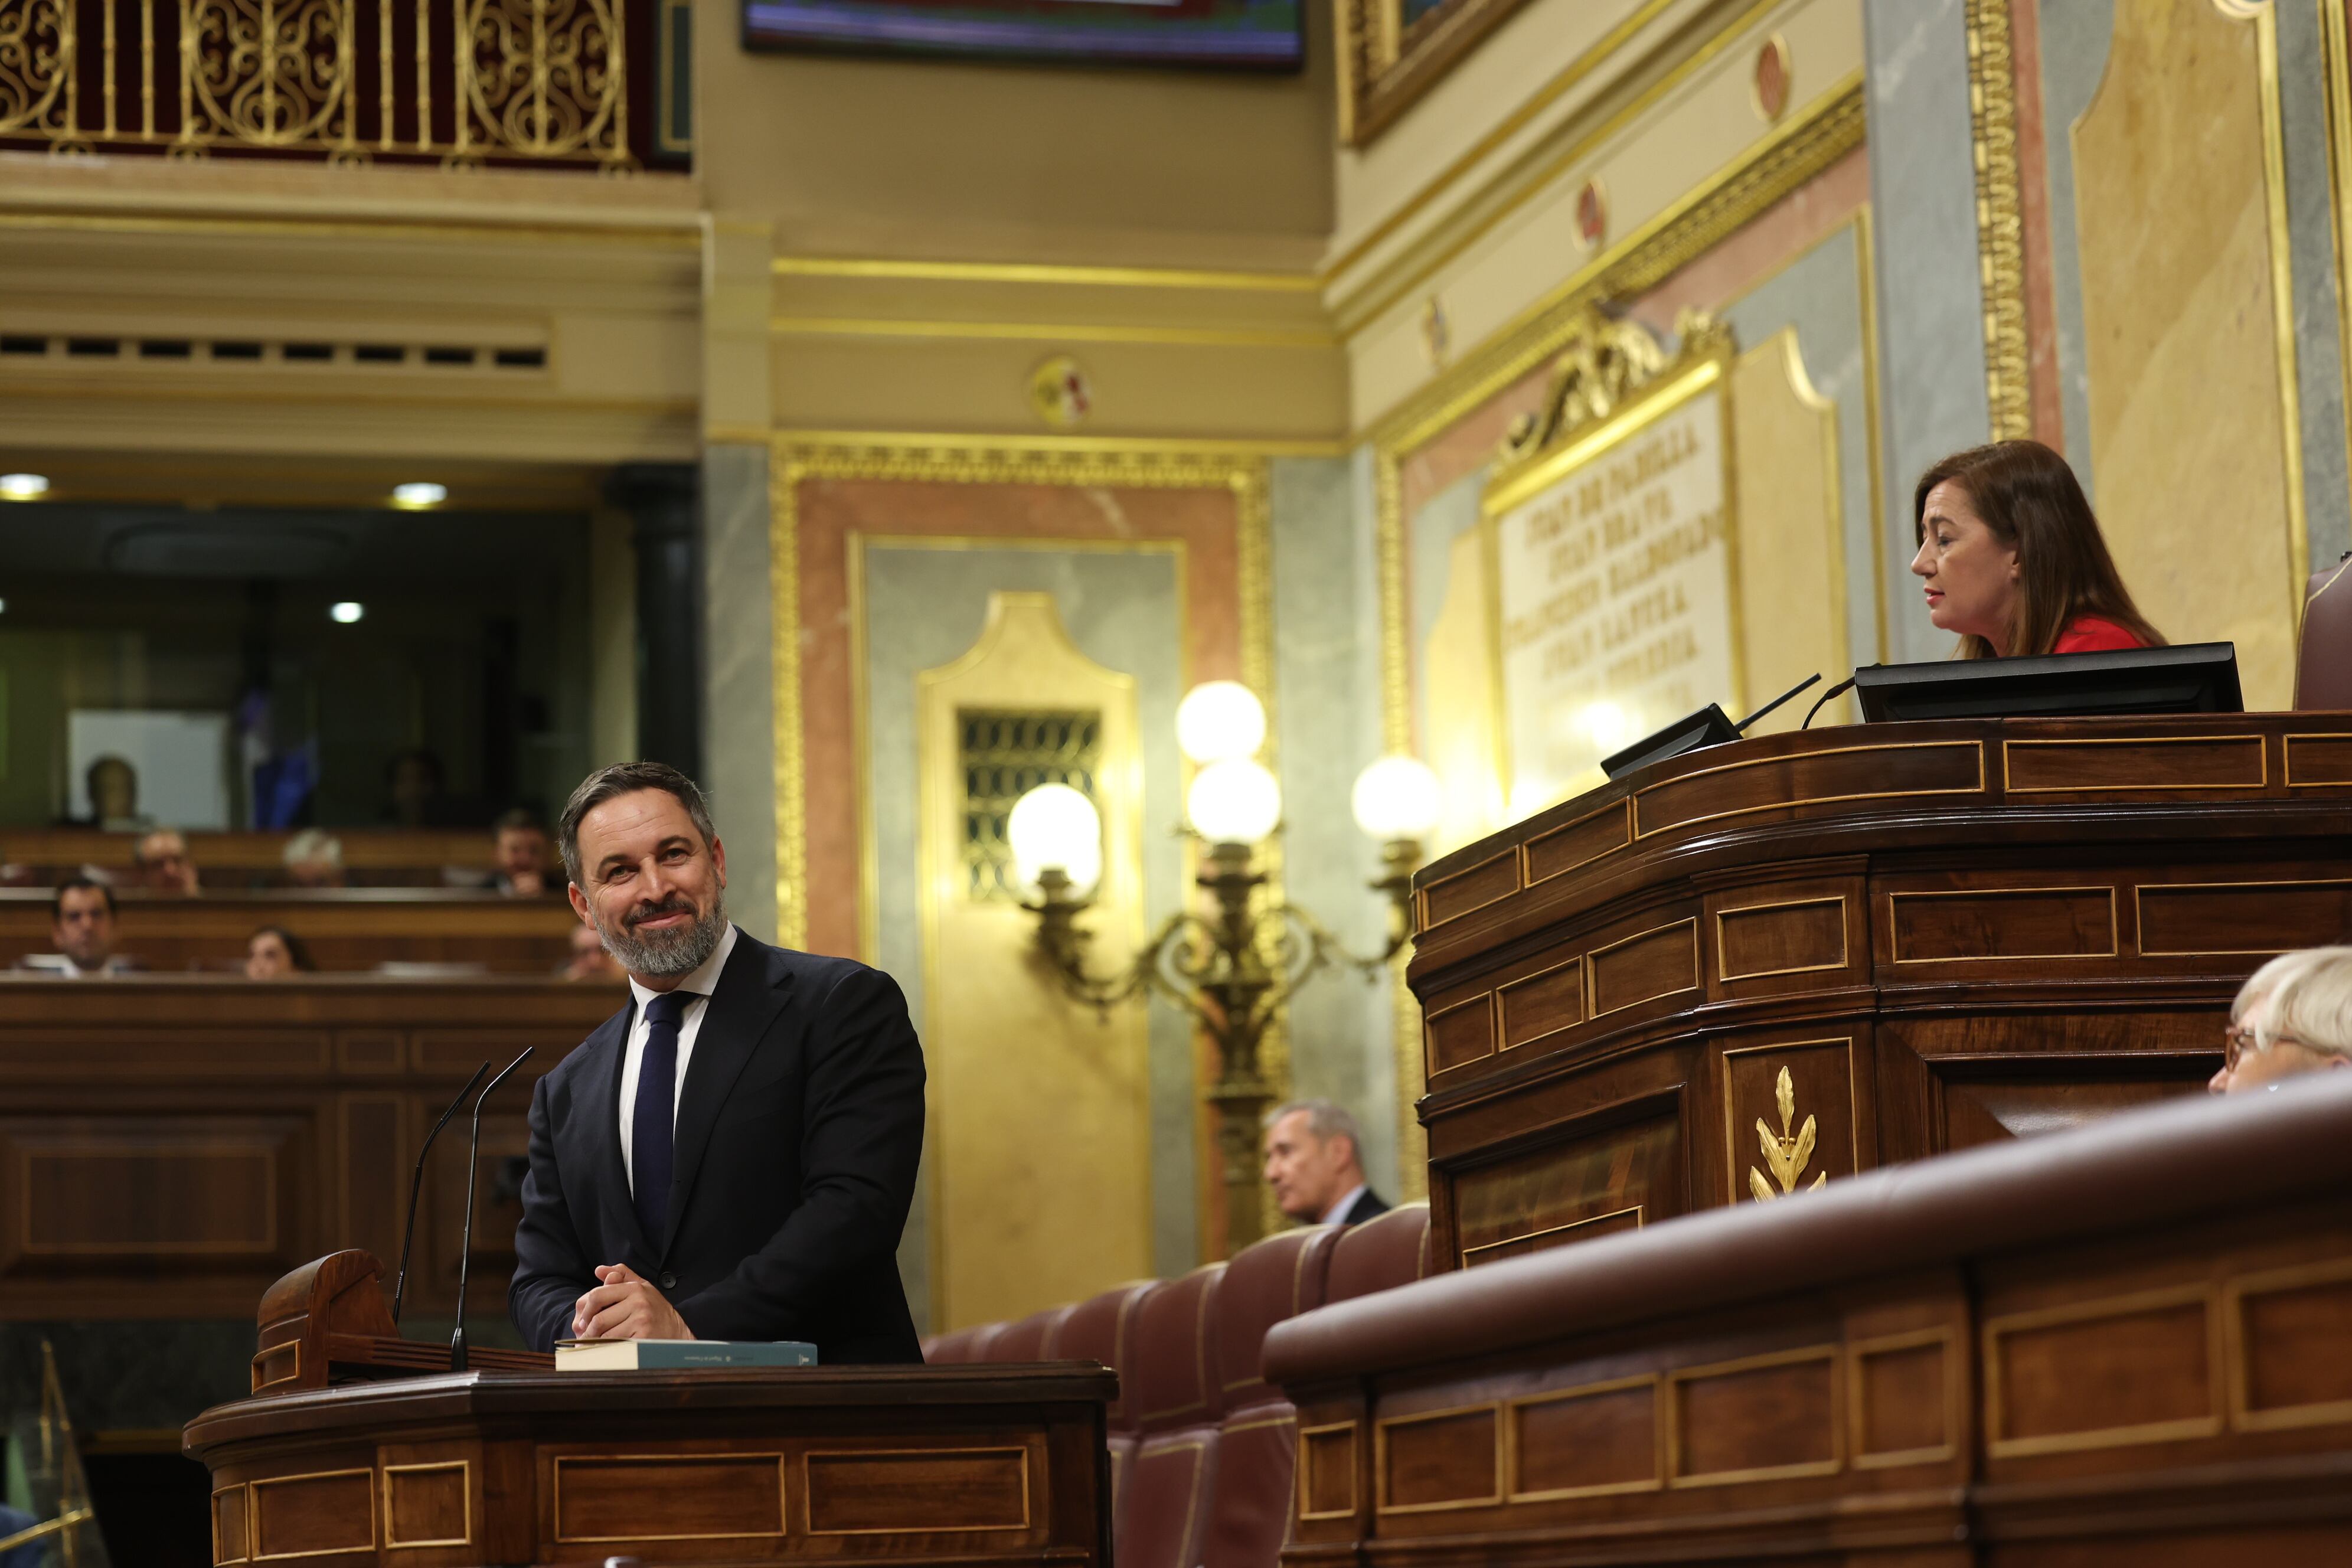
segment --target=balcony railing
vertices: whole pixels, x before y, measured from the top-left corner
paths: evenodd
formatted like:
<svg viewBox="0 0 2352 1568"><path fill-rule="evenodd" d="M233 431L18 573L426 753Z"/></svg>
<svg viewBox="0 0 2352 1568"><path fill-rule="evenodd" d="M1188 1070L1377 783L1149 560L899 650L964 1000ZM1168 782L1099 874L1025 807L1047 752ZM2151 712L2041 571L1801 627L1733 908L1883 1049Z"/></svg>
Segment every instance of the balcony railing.
<svg viewBox="0 0 2352 1568"><path fill-rule="evenodd" d="M626 169L667 161L655 153L656 5L667 16L677 6L656 0L0 0L0 146L46 148L58 153L147 151L179 156L258 155L355 163L375 161Z"/></svg>

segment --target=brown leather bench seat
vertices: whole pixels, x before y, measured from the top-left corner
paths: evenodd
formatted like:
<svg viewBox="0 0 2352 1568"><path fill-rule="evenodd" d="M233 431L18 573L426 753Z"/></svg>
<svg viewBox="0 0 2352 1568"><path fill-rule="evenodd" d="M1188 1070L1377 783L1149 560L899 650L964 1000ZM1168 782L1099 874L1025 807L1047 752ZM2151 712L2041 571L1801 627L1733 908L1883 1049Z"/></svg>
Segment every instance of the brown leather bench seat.
<svg viewBox="0 0 2352 1568"><path fill-rule="evenodd" d="M930 1363L1067 1360L1098 1361L1119 1373L1119 1394L1108 1415L1116 1554L1120 1568L1275 1568L1292 1521L1297 1417L1287 1399L1263 1376L1260 1346L1268 1330L1303 1311L1412 1282L1424 1272L1428 1206L1410 1204L1355 1227L1309 1227L1283 1232L1176 1280L1128 1283L1071 1306L1049 1309L1013 1322L970 1326L934 1337L924 1347Z"/></svg>

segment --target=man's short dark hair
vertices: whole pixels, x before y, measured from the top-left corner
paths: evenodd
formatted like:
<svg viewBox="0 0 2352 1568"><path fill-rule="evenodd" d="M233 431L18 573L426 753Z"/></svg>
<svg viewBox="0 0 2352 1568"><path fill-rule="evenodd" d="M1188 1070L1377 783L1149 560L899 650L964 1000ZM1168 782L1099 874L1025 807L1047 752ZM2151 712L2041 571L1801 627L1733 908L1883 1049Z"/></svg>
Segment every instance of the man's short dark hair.
<svg viewBox="0 0 2352 1568"><path fill-rule="evenodd" d="M545 826L536 813L526 807L517 807L501 815L493 825L494 837L510 831L529 831L546 835Z"/></svg>
<svg viewBox="0 0 2352 1568"><path fill-rule="evenodd" d="M86 889L100 891L110 917L117 913L117 902L113 889L88 876L77 875L63 879L55 886L52 901L52 921L54 926L62 919L64 896L69 891Z"/></svg>
<svg viewBox="0 0 2352 1568"><path fill-rule="evenodd" d="M572 793L559 817L558 842L567 879L573 884L584 887L578 845L580 821L598 805L619 796L646 790L658 790L669 794L681 804L708 847L715 839L715 828L703 795L693 781L667 764L649 761L613 764L591 773Z"/></svg>

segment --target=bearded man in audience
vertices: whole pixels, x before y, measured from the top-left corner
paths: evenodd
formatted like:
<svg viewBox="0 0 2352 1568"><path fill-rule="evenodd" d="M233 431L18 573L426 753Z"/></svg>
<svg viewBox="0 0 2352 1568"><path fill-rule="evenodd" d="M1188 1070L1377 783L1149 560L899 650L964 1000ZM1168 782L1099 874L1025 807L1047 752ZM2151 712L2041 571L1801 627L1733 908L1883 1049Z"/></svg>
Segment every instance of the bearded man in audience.
<svg viewBox="0 0 2352 1568"><path fill-rule="evenodd" d="M2265 963L2245 982L2233 1004L2225 1039L2225 1064L2208 1083L2211 1093L2234 1093L2277 1089L2294 1077L2352 1066L2352 946L2331 946L2286 953Z"/></svg>

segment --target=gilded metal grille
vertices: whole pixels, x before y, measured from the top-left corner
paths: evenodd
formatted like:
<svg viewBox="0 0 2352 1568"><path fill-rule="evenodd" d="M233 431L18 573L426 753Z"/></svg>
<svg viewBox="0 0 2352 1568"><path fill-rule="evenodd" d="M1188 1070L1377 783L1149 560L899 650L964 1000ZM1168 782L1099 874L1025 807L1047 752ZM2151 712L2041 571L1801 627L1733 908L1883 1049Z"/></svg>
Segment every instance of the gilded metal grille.
<svg viewBox="0 0 2352 1568"><path fill-rule="evenodd" d="M1013 882L1013 859L1006 829L1013 805L1025 793L1042 784L1060 783L1076 789L1101 806L1095 782L1100 763L1100 713L1094 710L1021 710L959 709L960 760L965 785L963 858L967 896L974 901L1019 901L1023 892Z"/></svg>
<svg viewBox="0 0 2352 1568"><path fill-rule="evenodd" d="M321 157L337 162L436 160L446 164L516 163L634 167L650 148L648 72L655 0L0 0L0 145L44 147L57 153L145 150L185 157L221 153Z"/></svg>

